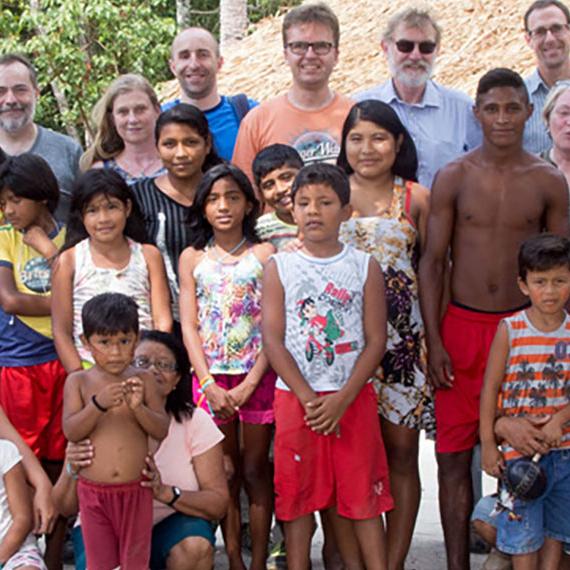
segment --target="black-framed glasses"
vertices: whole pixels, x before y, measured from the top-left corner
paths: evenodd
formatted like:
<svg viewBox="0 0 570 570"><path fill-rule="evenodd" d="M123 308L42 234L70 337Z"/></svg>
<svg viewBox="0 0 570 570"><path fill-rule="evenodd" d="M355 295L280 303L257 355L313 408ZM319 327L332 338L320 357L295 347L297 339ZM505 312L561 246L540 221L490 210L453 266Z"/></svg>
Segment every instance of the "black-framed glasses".
<svg viewBox="0 0 570 570"><path fill-rule="evenodd" d="M559 37L569 28L569 24L554 24L549 27L539 27L528 31L529 36L536 38L541 39L545 38L549 32L555 37Z"/></svg>
<svg viewBox="0 0 570 570"><path fill-rule="evenodd" d="M176 372L178 367L176 363L168 360L152 360L146 357L140 356L142 357L136 357L133 362L134 366L145 369L150 369L153 365L158 371L163 372Z"/></svg>
<svg viewBox="0 0 570 570"><path fill-rule="evenodd" d="M411 53L416 45L418 46L420 53L424 55L431 54L434 52L437 46L436 42L430 41L415 42L410 40L402 39L394 42L398 50L402 53Z"/></svg>
<svg viewBox="0 0 570 570"><path fill-rule="evenodd" d="M299 41L294 41L286 44L285 47L289 49L293 54L298 55L305 55L310 47L315 54L320 56L329 54L334 45L333 43L324 41L311 42Z"/></svg>

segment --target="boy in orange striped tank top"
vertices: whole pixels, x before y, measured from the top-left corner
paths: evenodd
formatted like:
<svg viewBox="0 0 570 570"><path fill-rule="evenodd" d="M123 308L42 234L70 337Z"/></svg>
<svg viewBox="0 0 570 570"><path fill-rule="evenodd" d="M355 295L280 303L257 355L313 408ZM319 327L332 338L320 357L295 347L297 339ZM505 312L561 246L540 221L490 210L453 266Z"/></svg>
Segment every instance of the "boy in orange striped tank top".
<svg viewBox="0 0 570 570"><path fill-rule="evenodd" d="M565 309L570 297L570 242L567 238L548 234L542 234L524 241L519 252L519 286L531 303L530 307L501 321L490 350L481 397L480 430L483 469L491 476L499 477L509 462L520 458L521 454L505 442L501 442L499 451L494 434L494 424L497 416L526 417L532 416L543 420L542 430L544 442L551 449L539 462L547 477L547 488L542 496L533 500L514 499L512 507L497 514L497 549L511 555L514 569L558 569L563 543L570 540L570 443L570 317Z"/></svg>

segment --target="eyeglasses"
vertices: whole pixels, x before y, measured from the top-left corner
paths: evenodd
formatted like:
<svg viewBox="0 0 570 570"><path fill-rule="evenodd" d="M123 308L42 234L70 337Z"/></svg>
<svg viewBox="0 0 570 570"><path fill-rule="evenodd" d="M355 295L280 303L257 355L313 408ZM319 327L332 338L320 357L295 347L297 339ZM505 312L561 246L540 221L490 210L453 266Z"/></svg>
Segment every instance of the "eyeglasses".
<svg viewBox="0 0 570 570"><path fill-rule="evenodd" d="M529 36L534 37L538 39L544 39L547 35L549 31L554 37L558 37L562 35L569 28L569 24L554 24L549 27L539 27L533 30L528 31Z"/></svg>
<svg viewBox="0 0 570 570"><path fill-rule="evenodd" d="M134 366L145 369L150 369L153 365L159 372L173 372L177 371L177 367L176 363L166 360L159 360L153 361L146 357L136 357L133 362Z"/></svg>
<svg viewBox="0 0 570 570"><path fill-rule="evenodd" d="M430 41L415 42L410 40L402 39L394 42L398 50L402 53L411 53L417 44L420 52L420 53L424 55L431 54L434 52L437 46L436 42Z"/></svg>
<svg viewBox="0 0 570 570"><path fill-rule="evenodd" d="M311 42L297 41L286 43L285 47L289 49L293 54L298 55L305 55L310 47L315 54L320 56L329 54L334 45L333 43L324 41Z"/></svg>

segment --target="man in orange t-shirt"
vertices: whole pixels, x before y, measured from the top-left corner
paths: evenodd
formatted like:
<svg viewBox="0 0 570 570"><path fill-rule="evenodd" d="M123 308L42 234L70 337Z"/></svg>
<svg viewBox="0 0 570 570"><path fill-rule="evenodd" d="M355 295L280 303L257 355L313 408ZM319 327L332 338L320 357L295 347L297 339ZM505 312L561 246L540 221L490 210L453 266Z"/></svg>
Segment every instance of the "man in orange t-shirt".
<svg viewBox="0 0 570 570"><path fill-rule="evenodd" d="M285 59L291 70L293 82L287 93L270 100L251 110L241 123L232 161L247 173L253 181L251 168L253 160L258 152L270 144L281 143L293 146L300 154L306 164L319 161L335 162L340 149L341 130L345 119L354 102L348 98L333 92L329 86L329 78L338 60L339 24L335 15L326 4L317 3L295 7L285 17L282 29Z"/></svg>

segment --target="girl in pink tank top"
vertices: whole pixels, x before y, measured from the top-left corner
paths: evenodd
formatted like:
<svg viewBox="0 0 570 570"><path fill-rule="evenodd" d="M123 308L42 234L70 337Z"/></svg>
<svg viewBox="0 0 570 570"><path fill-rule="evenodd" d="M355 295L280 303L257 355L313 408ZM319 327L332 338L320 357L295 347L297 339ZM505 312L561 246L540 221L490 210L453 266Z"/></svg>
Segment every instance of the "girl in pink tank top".
<svg viewBox="0 0 570 570"><path fill-rule="evenodd" d="M268 456L273 420L274 373L270 370L261 345L261 284L264 264L275 250L271 244L261 243L254 230L260 204L246 175L235 166L223 164L214 167L205 174L197 190L190 217L191 246L184 250L179 260L180 294L180 315L184 341L193 366L193 391L196 404L208 410L226 436L223 442L224 457L230 483L231 500L227 515L221 524L231 568L242 567L239 502L242 473L250 504L258 508L249 510L252 532L252 569L265 568L273 501L272 478ZM243 451L240 451L240 435L243 440Z"/></svg>

